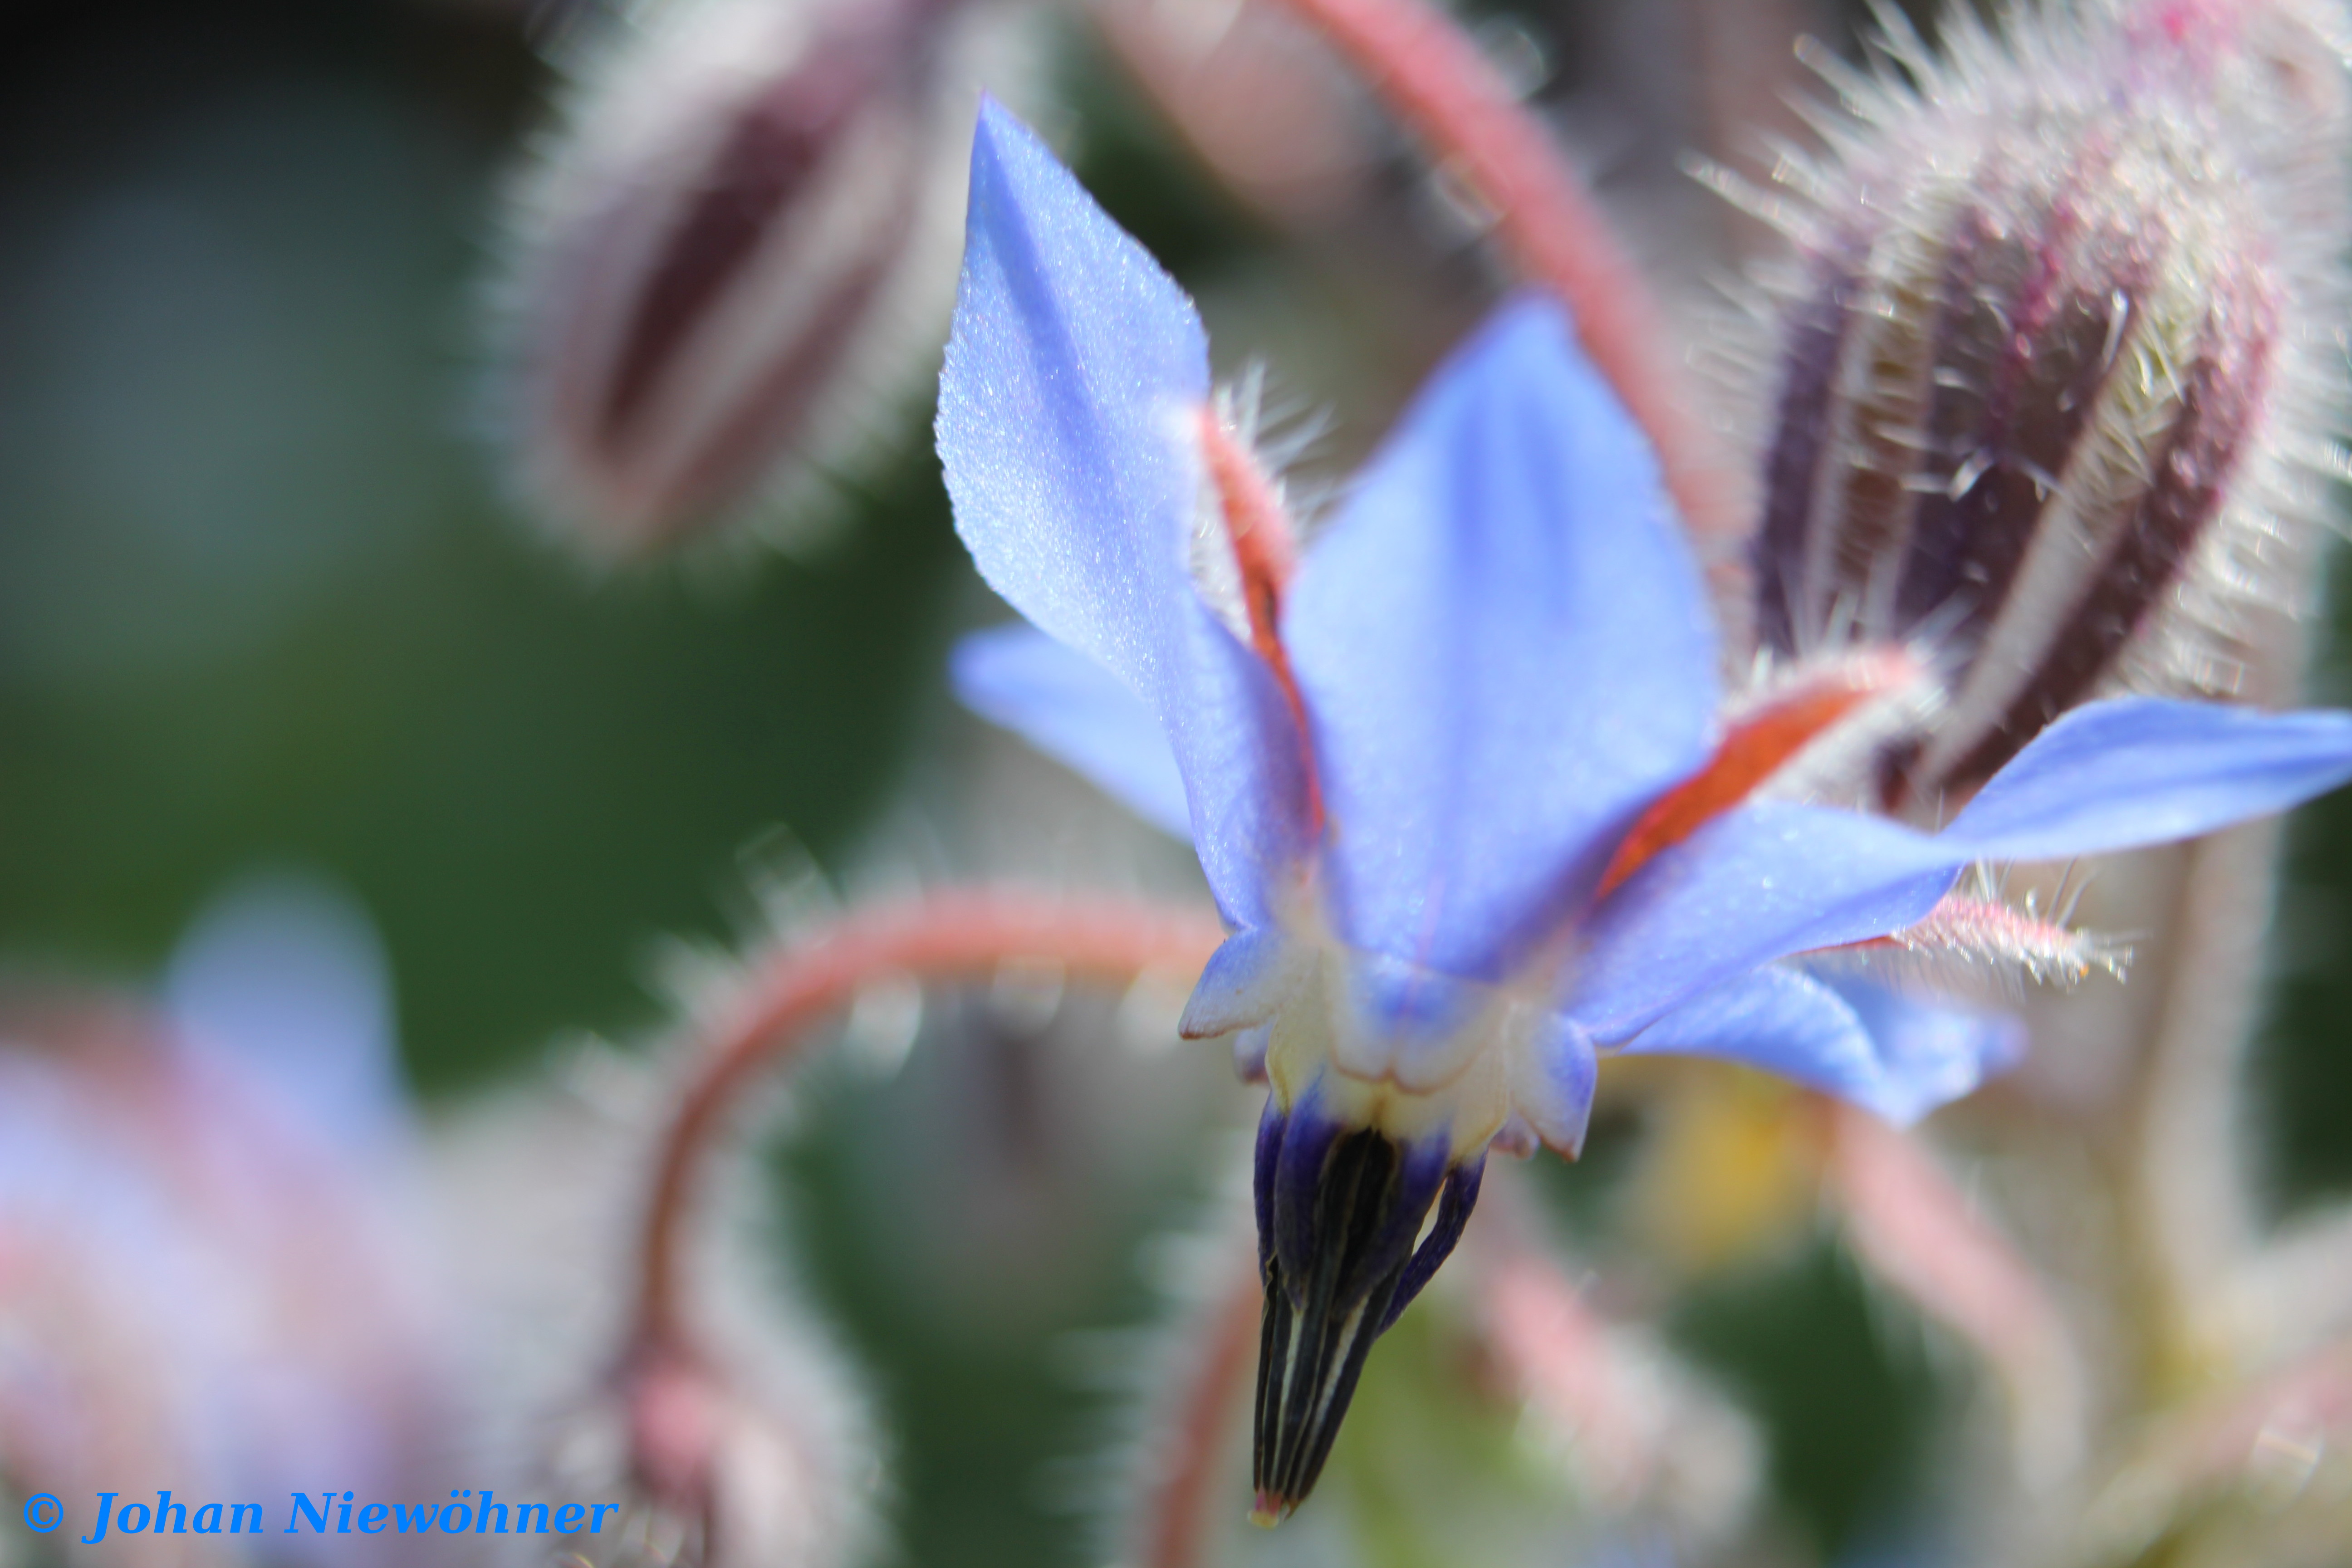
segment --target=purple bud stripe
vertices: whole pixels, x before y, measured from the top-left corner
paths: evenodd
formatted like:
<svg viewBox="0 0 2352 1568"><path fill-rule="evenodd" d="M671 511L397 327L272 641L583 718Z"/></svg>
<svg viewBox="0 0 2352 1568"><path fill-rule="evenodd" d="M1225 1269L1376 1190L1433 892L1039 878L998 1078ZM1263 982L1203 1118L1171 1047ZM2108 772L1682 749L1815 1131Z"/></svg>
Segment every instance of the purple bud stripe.
<svg viewBox="0 0 2352 1568"><path fill-rule="evenodd" d="M1899 582L1895 611L1897 627L1907 629L1939 609L1958 576L1958 557L1968 541L1953 492L1973 487L1981 434L1995 416L1992 401L2010 334L2008 300L2021 289L2031 261L2024 243L2004 234L1979 198L1969 204L1951 231L1951 273L1937 332L1935 386L1928 416L1908 559Z"/></svg>
<svg viewBox="0 0 2352 1568"><path fill-rule="evenodd" d="M1866 639L1892 636L1895 628L1882 624L1894 585L1890 568L1898 562L1918 503L1914 476L1921 459L1920 440L1934 387L1937 329L1957 291L1965 262L1944 239L1900 218L1890 224L1874 257L1869 297L1855 300L1848 315L1860 317L1861 337L1850 352L1852 388L1840 388L1844 427L1836 431L1839 471L1824 477L1826 492L1818 510L1823 521L1808 614L1817 620L1855 618L1853 632ZM1948 187L1923 193L1922 212L1950 211L1956 192ZM1843 626L1821 628L1843 635Z"/></svg>
<svg viewBox="0 0 2352 1568"><path fill-rule="evenodd" d="M2011 701L2000 724L1945 776L1965 784L1987 779L2055 718L2087 694L2161 595L2181 575L2210 523L2219 514L2269 386L2279 321L2279 301L2258 276L2237 270L2218 291L2204 325L2199 356L2183 378L2182 412L2164 449L2156 455L2151 481L2124 531L2024 689Z"/></svg>
<svg viewBox="0 0 2352 1568"><path fill-rule="evenodd" d="M822 313L788 353L770 365L752 395L740 400L731 418L690 456L692 460L674 477L677 517L688 520L739 491L776 454L778 435L797 428L811 416L815 399L831 386L828 377L866 321L867 308L889 274L887 265L911 226L912 208L901 206L891 224L877 227L865 254L824 301Z"/></svg>
<svg viewBox="0 0 2352 1568"><path fill-rule="evenodd" d="M759 252L770 231L841 142L859 110L885 89L895 67L875 38L823 39L803 61L742 106L679 213L623 340L601 419L604 439L622 443L641 416L667 369L721 297Z"/></svg>
<svg viewBox="0 0 2352 1568"><path fill-rule="evenodd" d="M1851 239L1819 258L1813 289L1793 313L1788 334L1777 434L1766 465L1766 502L1757 544L1758 634L1767 646L1790 653L1798 646L1798 616L1806 613L1801 600L1820 468L1833 421L1831 395L1853 318L1848 302L1862 287L1859 262L1865 247Z"/></svg>
<svg viewBox="0 0 2352 1568"><path fill-rule="evenodd" d="M1975 641L1994 618L2032 539L2058 476L2063 472L2116 360L2117 310L2142 289L2149 261L2146 248L2085 227L2077 202L2084 185L2102 177L2113 160L2095 149L2079 162L2034 228L2016 226L2027 237L1997 247L1998 272L2018 284L2007 300L1981 289L1972 305L1968 330L2000 345L1996 374L1983 399L1981 421L1973 432L1955 428L1956 444L1941 449L1951 477L1922 501L1914 551L1898 599L1897 615L1906 626L1951 606L1963 612L1955 631L1964 644ZM1961 416L1970 396L1956 388L1949 413Z"/></svg>
<svg viewBox="0 0 2352 1568"><path fill-rule="evenodd" d="M829 73L815 81L805 68L793 73L746 108L676 223L626 332L603 415L604 437L619 443L648 400L658 376L728 284L749 262L790 196L804 186L858 96L847 79Z"/></svg>

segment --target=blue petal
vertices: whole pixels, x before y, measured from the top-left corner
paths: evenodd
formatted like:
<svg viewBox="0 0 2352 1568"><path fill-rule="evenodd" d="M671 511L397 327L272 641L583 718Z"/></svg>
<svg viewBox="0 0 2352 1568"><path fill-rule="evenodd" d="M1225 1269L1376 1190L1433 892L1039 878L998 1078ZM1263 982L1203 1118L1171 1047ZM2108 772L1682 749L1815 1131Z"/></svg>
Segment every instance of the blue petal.
<svg viewBox="0 0 2352 1568"><path fill-rule="evenodd" d="M1190 837L1189 810L1181 777L1157 719L1129 689L1095 661L1027 626L1016 624L979 632L961 640L951 656L951 676L958 697L974 712L1024 737L1037 748L1085 775L1155 826L1181 837Z"/></svg>
<svg viewBox="0 0 2352 1568"><path fill-rule="evenodd" d="M2189 837L2303 801L2352 777L2352 716L2327 712L2270 716L2210 705L2128 699L2089 705L2054 724L1996 776L1943 832L1929 838L1877 817L1767 803L1733 811L1657 857L1594 911L1587 925L1588 949L1572 977L1569 1008L1601 1041L1622 1040L1669 1009L1782 955L1886 935L1925 916L1960 867L1979 859L2063 858Z"/></svg>
<svg viewBox="0 0 2352 1568"><path fill-rule="evenodd" d="M2021 1019L2000 1011L1968 1006L1951 999L1902 989L1858 976L1822 975L1822 983L1841 994L1868 1031L1880 1068L1883 1086L1875 1099L1859 1101L1888 1120L1904 1125L1952 1100L1959 1099L2023 1059L2028 1036Z"/></svg>
<svg viewBox="0 0 2352 1568"><path fill-rule="evenodd" d="M1685 842L1662 851L1594 910L1585 926L1586 947L1570 974L1567 1010L1601 1042L1621 1041L1646 1027L1669 1010L1789 953L1879 937L1915 923L1931 910L1974 853L1879 817L1769 802L1724 814Z"/></svg>
<svg viewBox="0 0 2352 1568"><path fill-rule="evenodd" d="M1222 910L1236 924L1264 923L1266 879L1297 859L1305 789L1298 740L1272 674L1204 609L1187 564L1202 474L1192 424L1209 387L1204 337L1189 300L1148 255L1108 218L1030 132L993 103L983 108L975 139L964 268L940 390L937 437L959 531L988 584L1041 629L1091 657L1124 682L1159 720L1184 782L1193 837Z"/></svg>
<svg viewBox="0 0 2352 1568"><path fill-rule="evenodd" d="M1622 1047L1626 1054L1706 1056L1753 1067L1849 1100L1897 1124L1906 1124L1977 1088L1986 1078L2012 1065L2023 1048L2023 1026L2012 1017L1913 996L1869 981L1842 978L1824 982L1790 968L1775 966L1754 972L1670 1012Z"/></svg>
<svg viewBox="0 0 2352 1568"><path fill-rule="evenodd" d="M1210 957L1179 1020L1178 1032L1184 1038L1209 1038L1266 1023L1308 973L1307 954L1276 926L1242 930L1228 937Z"/></svg>
<svg viewBox="0 0 2352 1568"><path fill-rule="evenodd" d="M1677 1007L1623 1044L1622 1055L1701 1055L1756 1068L1811 1087L1864 1102L1877 1092L1879 1075L1869 1032L1853 1008L1832 991L1793 969L1771 966L1752 972Z"/></svg>
<svg viewBox="0 0 2352 1568"><path fill-rule="evenodd" d="M1706 606L1642 435L1578 352L1557 306L1533 298L1509 305L1441 371L1363 476L1343 512L1305 561L1286 605L1283 632L1310 715L1331 836L1327 854L1340 933L1350 944L1464 977L1496 980L1586 897L1607 849L1635 812L1703 760L1713 719L1715 650Z"/></svg>
<svg viewBox="0 0 2352 1568"><path fill-rule="evenodd" d="M2057 859L2190 837L2295 805L2352 779L2352 714L2318 710L2272 716L2226 705L2120 698L2086 705L2055 721L1984 786L1940 836L1979 858L2017 860Z"/></svg>
<svg viewBox="0 0 2352 1568"><path fill-rule="evenodd" d="M2303 801L2352 777L2352 716L2327 712L2272 716L2207 705L2133 699L2091 705L2060 721L2006 767L1942 833L1929 838L1880 818L1769 803L1738 809L1659 855L1591 915L1585 950L1571 974L1567 1008L1598 1040L1624 1040L1675 1008L1781 956L1885 935L1922 919L1964 864L1979 859L2061 858L2189 837ZM1936 1093L1934 1063L1993 1038L1984 1026L1895 1013L1884 998L1864 997L1875 1031L1920 1056L1913 1087L1884 1100L1889 1110Z"/></svg>
<svg viewBox="0 0 2352 1568"><path fill-rule="evenodd" d="M263 873L238 884L208 906L174 950L163 999L177 1042L196 1058L227 1062L275 1097L306 1129L344 1147L385 1143L402 1135L405 1119L397 1063L390 977L381 942L364 910L332 885L302 874Z"/></svg>
<svg viewBox="0 0 2352 1568"><path fill-rule="evenodd" d="M1546 1145L1573 1158L1580 1150L1588 1125L1597 1078L1597 1058L1592 1040L1569 1019L1550 1014L1538 1023L1536 1037L1526 1043L1512 1066L1510 1087L1513 1108Z"/></svg>

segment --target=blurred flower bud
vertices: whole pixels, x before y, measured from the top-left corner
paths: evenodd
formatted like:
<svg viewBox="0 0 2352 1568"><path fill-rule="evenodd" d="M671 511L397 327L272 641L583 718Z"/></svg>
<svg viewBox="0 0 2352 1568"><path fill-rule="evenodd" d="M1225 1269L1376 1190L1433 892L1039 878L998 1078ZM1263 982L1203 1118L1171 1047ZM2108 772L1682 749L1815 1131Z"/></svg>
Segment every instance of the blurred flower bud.
<svg viewBox="0 0 2352 1568"><path fill-rule="evenodd" d="M2317 479L2335 460L2319 423L2340 379L2336 353L2346 110L2341 54L2296 4L2153 0L2057 16L2019 12L2005 41L1962 19L1947 27L1950 64L1935 61L1906 34L1886 41L1908 83L1822 66L1853 116L1820 168L1784 163L1779 178L1809 201L1801 216L1776 206L1801 251L1779 321L1778 392L1758 548L1759 640L1784 657L1869 641L1924 638L1946 663L1949 699L1929 732L1894 755L1889 793L1923 795L1982 781L2059 713L2117 680L2239 695L2251 613L2300 605L2320 500Z"/></svg>
<svg viewBox="0 0 2352 1568"><path fill-rule="evenodd" d="M1093 8L1108 44L1199 155L1235 194L1274 222L1308 230L1340 220L1372 193L1381 153L1376 123L1366 111L1359 89L1317 37L1279 7L1227 5L1216 0L1115 0Z"/></svg>
<svg viewBox="0 0 2352 1568"><path fill-rule="evenodd" d="M460 1261L491 1347L481 1370L496 1394L483 1411L484 1474L504 1477L516 1494L619 1510L586 1514L581 1532L551 1555L546 1539L516 1538L499 1561L542 1568L551 1561L605 1568L834 1567L860 1559L871 1544L883 1467L853 1368L774 1277L775 1231L765 1220L766 1167L747 1160L721 1162L683 1238L680 1298L650 1327L641 1313L644 1183L653 1156L646 1141L675 1109L668 1083L637 1058L594 1046L572 1056L557 1072L558 1093L536 1087L486 1099L445 1129L436 1166L463 1205Z"/></svg>
<svg viewBox="0 0 2352 1568"><path fill-rule="evenodd" d="M561 1496L585 1505L615 1504L619 1513L562 1544L599 1568L761 1568L772 1563L832 1568L857 1560L870 1542L879 1469L838 1362L802 1331L785 1331L772 1317L752 1330L728 1334L724 1358L666 1335L646 1338L630 1349L602 1391L562 1424L542 1466L545 1479Z"/></svg>
<svg viewBox="0 0 2352 1568"><path fill-rule="evenodd" d="M763 1405L745 1392L741 1376L720 1374L698 1355L670 1346L646 1346L616 1378L609 1414L627 1456L624 1490L596 1488L594 1498L629 1497L617 1525L622 1539L664 1568L752 1568L775 1563L825 1568L850 1560L866 1488L862 1479L838 1473L837 1456L805 1420L787 1418L785 1404ZM583 1535L567 1544L600 1563L611 1563L609 1540Z"/></svg>
<svg viewBox="0 0 2352 1568"><path fill-rule="evenodd" d="M174 963L166 1011L86 994L10 997L0 1008L0 1474L14 1487L72 1499L77 1535L98 1523L82 1508L100 1491L131 1500L171 1490L203 1533L207 1502L275 1499L331 1482L366 1496L411 1495L446 1483L453 1437L451 1326L410 1182L408 1121L391 1088L379 956L357 912L312 886L272 882L234 896L204 921ZM447 1561L446 1543L277 1534L265 1551L271 1563L388 1565ZM93 1563L225 1563L259 1561L260 1546L115 1533L97 1544ZM299 1037L313 1059L281 1076Z"/></svg>
<svg viewBox="0 0 2352 1568"><path fill-rule="evenodd" d="M498 291L505 360L499 417L530 504L567 538L602 559L635 555L742 511L788 471L779 501L804 500L823 466L846 457L932 345L952 293L960 140L971 115L946 113L957 0L646 0L625 10L593 50L565 121L513 203L514 259Z"/></svg>

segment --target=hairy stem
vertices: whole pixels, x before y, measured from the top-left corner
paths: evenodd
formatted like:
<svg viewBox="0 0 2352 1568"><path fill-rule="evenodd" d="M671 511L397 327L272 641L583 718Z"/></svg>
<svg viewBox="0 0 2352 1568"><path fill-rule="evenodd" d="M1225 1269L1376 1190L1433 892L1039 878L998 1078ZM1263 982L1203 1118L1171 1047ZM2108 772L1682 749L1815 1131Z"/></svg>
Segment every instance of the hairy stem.
<svg viewBox="0 0 2352 1568"><path fill-rule="evenodd" d="M1655 301L1581 180L1562 157L1545 125L1524 109L1472 39L1428 0L1279 0L1336 47L1391 110L1425 143L1437 164L1469 185L1493 214L1500 237L1522 274L1559 296L1573 310L1581 344L1654 443L1667 487L1688 526L1704 540L1725 545L1741 536L1744 521L1730 468L1698 417Z"/></svg>
<svg viewBox="0 0 2352 1568"><path fill-rule="evenodd" d="M1230 1269L1224 1269L1214 1294L1197 1305L1171 1363L1170 1384L1161 1394L1154 1428L1147 1434L1149 1466L1129 1531L1134 1561L1141 1568L1192 1568L1207 1560L1209 1499L1225 1442L1251 1394L1264 1296L1254 1244L1237 1236Z"/></svg>
<svg viewBox="0 0 2352 1568"><path fill-rule="evenodd" d="M2001 1380L2010 1397L2015 1464L2028 1485L2038 1491L2070 1475L2084 1456L2089 1416L2083 1369L2061 1310L2038 1275L2011 1243L1976 1213L1968 1196L1916 1139L1850 1105L1822 1103L1829 1131L1829 1186L1845 1214L1847 1235L1855 1251L1875 1274L1977 1350Z"/></svg>
<svg viewBox="0 0 2352 1568"><path fill-rule="evenodd" d="M2260 1228L2252 1202L2253 1170L2242 1137L2246 1058L2259 1016L2262 957L2274 887L2280 826L2270 822L2246 825L2185 847L2177 903L2169 915L2170 961L2162 973L2163 999L2145 1043L2129 1130L2126 1210L2141 1268L2139 1307L2153 1329L2147 1394L2158 1405L2195 1391L2230 1352L2228 1330L2215 1319L2222 1287L2256 1254Z"/></svg>
<svg viewBox="0 0 2352 1568"><path fill-rule="evenodd" d="M727 1131L729 1109L762 1073L794 1056L814 1027L845 1009L865 987L888 979L978 980L1008 963L1056 963L1074 977L1118 984L1157 967L1199 969L1223 934L1209 915L1115 898L1063 896L1002 889L944 892L860 912L777 951L709 1037L660 1146L641 1243L639 1291L634 1344L681 1343L682 1255L699 1170Z"/></svg>

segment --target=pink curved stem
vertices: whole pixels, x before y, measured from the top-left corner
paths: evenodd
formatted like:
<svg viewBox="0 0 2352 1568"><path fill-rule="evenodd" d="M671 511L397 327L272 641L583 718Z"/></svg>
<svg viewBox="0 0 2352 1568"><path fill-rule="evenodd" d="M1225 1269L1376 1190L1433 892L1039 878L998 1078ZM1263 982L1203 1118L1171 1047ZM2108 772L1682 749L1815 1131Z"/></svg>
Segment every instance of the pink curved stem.
<svg viewBox="0 0 2352 1568"><path fill-rule="evenodd" d="M1129 1559L1142 1568L1195 1568L1206 1560L1210 1500L1225 1439L1252 1389L1258 1348L1263 1290L1254 1249L1237 1248L1215 1295L1200 1306L1188 1324L1172 1366L1174 1393L1161 1426L1150 1435L1150 1469L1129 1532L1133 1545Z"/></svg>
<svg viewBox="0 0 2352 1568"><path fill-rule="evenodd" d="M1196 911L1159 908L1127 900L985 889L946 892L860 912L776 952L711 1038L680 1100L659 1151L652 1193L643 1224L635 1345L682 1343L680 1260L697 1174L726 1129L726 1113L751 1082L796 1052L813 1027L848 1006L864 988L885 979L982 979L1009 962L1051 963L1081 978L1121 983L1157 966L1202 966L1224 934L1214 919Z"/></svg>
<svg viewBox="0 0 2352 1568"><path fill-rule="evenodd" d="M1424 142L1437 163L1465 182L1494 213L1501 238L1522 274L1559 295L1573 310L1583 347L1654 445L1667 487L1688 526L1701 538L1721 545L1739 539L1746 525L1731 468L1700 418L1654 297L1580 177L1562 158L1547 128L1523 108L1471 38L1427 0L1279 0L1334 45L1391 110Z"/></svg>
<svg viewBox="0 0 2352 1568"><path fill-rule="evenodd" d="M1972 1209L1966 1196L1918 1141L1853 1107L1823 1102L1831 1133L1828 1175L1831 1192L1843 1208L1852 1246L1879 1276L1980 1352L2004 1382L2013 1403L2020 1463L2042 1481L2063 1473L2081 1459L2087 1417L2082 1370L2061 1311L2042 1281L2014 1247Z"/></svg>

